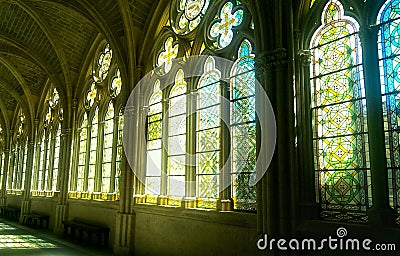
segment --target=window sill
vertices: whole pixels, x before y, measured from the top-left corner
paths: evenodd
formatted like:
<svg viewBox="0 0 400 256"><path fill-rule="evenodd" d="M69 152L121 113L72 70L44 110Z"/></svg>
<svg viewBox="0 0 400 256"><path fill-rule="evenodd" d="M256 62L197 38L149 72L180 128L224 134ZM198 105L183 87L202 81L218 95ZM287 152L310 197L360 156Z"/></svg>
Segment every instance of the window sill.
<svg viewBox="0 0 400 256"><path fill-rule="evenodd" d="M58 191L38 191L35 190L31 191L31 196L34 197L52 197L50 198L54 197L57 198L59 196L60 192Z"/></svg>
<svg viewBox="0 0 400 256"><path fill-rule="evenodd" d="M71 191L69 192L68 193L68 198L71 199L93 200L96 201L119 201L119 194L115 193L111 193L91 192L85 192Z"/></svg>
<svg viewBox="0 0 400 256"><path fill-rule="evenodd" d="M133 208L135 214L149 214L175 218L182 219L187 219L205 222L217 223L222 224L231 225L250 228L257 228L257 215L254 213L239 212L231 211L218 211L214 209L194 208L186 208L174 206L162 205L153 205L144 203L142 204L136 204Z"/></svg>

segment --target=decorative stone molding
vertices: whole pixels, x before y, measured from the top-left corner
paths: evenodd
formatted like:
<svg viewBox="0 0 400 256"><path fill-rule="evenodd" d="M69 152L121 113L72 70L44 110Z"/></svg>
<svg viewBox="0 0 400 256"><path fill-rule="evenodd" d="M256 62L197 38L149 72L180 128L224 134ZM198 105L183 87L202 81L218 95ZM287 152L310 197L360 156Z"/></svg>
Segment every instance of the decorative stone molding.
<svg viewBox="0 0 400 256"><path fill-rule="evenodd" d="M312 57L311 51L307 50L299 50L297 56L299 63L303 66L309 66L311 62L311 55Z"/></svg>
<svg viewBox="0 0 400 256"><path fill-rule="evenodd" d="M284 68L287 64L288 63L287 50L283 48L279 48L277 49L259 54L255 59L256 68L256 72L257 76L264 75L265 75L266 72L280 69Z"/></svg>

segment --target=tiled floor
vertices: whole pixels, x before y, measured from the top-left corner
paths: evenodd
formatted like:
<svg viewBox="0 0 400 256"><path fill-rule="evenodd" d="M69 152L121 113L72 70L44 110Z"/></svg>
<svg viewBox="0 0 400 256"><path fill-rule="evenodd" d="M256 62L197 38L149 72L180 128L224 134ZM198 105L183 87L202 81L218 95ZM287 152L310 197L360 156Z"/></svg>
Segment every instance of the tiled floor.
<svg viewBox="0 0 400 256"><path fill-rule="evenodd" d="M92 247L94 246L86 247L69 241L48 231L37 229L33 229L19 224L15 222L10 222L0 218L0 255L14 255L18 256L23 255L57 256L86 256L90 255L97 256L108 256L113 254L110 249L106 250L102 250Z"/></svg>

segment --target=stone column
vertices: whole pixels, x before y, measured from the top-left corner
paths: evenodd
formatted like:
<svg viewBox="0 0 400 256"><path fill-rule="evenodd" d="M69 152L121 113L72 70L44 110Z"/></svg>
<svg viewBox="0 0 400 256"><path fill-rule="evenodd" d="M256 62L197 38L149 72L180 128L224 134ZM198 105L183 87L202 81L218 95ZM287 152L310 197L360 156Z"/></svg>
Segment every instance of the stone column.
<svg viewBox="0 0 400 256"><path fill-rule="evenodd" d="M363 48L363 60L365 81L367 108L368 137L372 187L373 206L368 211L368 222L373 225L380 226L389 226L394 225L394 218L395 212L389 205L388 174L387 169L384 127L381 90L379 74L378 51L377 41L378 37L378 31L379 27L362 27L359 34Z"/></svg>
<svg viewBox="0 0 400 256"><path fill-rule="evenodd" d="M315 177L313 153L313 139L312 118L310 108L311 104L310 89L310 79L309 74L311 59L311 52L307 50L298 50L297 52L295 70L296 78L295 82L296 98L296 119L297 151L298 172L296 189L299 193L299 200L298 204L300 208L300 220L317 219L319 214L318 211L318 206L316 202L315 185Z"/></svg>
<svg viewBox="0 0 400 256"><path fill-rule="evenodd" d="M33 164L35 147L35 143L34 138L29 138L27 147L28 147L26 166L25 177L24 191L23 200L21 206L20 222L24 221L23 220L23 215L30 212L31 201L30 200L30 195L32 176ZM37 127L38 123L36 123L34 128L35 130L34 134L36 135Z"/></svg>
<svg viewBox="0 0 400 256"><path fill-rule="evenodd" d="M58 171L59 179L58 177L60 191L58 204L56 207L56 211L54 221L54 225L53 232L60 235L63 231L62 221L68 219L68 210L69 208L67 199L69 190L68 186L71 167L71 158L73 150L73 143L75 131L76 127L77 101L74 99L72 103L72 108L67 110L73 112L69 113L64 112L65 117L63 121L61 129L60 148L60 153Z"/></svg>
<svg viewBox="0 0 400 256"><path fill-rule="evenodd" d="M124 114L124 122L130 122L129 125L130 129L129 132L124 124L123 137L125 141L134 141L131 139L134 135L136 137L137 145L131 145L131 142L127 145L123 144L123 151L121 176L120 191L120 203L119 210L116 217L116 224L114 250L114 254L119 255L130 255L133 253L134 243L135 217L133 206L135 203L133 197L134 193L139 194L144 194L144 185L134 174L127 160L125 148L129 147L128 153L133 154L128 157L135 157L135 166L132 168L143 168L143 163L144 159L140 160L140 158L144 158L145 156L141 150L145 146L138 140L143 124L141 120L133 120L131 113L135 113L135 117L141 117L140 97L134 102L138 103L134 106L126 106ZM143 77L143 66L138 66L136 70L136 83ZM139 170L140 174L141 174L143 170ZM130 83L126 83L127 86Z"/></svg>
<svg viewBox="0 0 400 256"><path fill-rule="evenodd" d="M6 206L7 192L7 187L8 173L10 158L10 152L9 148L5 148L4 151L4 162L2 167L3 167L1 171L2 171L3 177L1 187L0 202L0 206Z"/></svg>
<svg viewBox="0 0 400 256"><path fill-rule="evenodd" d="M258 53L256 60L256 74L258 81L266 92L270 100L275 113L277 134L274 155L270 165L262 180L257 186L259 231L272 236L289 236L294 218L292 195L293 197L293 157L295 153L294 144L294 130L293 91L288 70L288 59L287 50L283 48L278 48L274 50ZM263 106L258 106L257 122L268 122L268 120L264 120ZM260 136L257 137L257 148L259 149L261 145ZM257 131L260 135L261 130L258 124ZM256 102L257 98L258 93L256 93ZM261 134L262 137L267 135Z"/></svg>

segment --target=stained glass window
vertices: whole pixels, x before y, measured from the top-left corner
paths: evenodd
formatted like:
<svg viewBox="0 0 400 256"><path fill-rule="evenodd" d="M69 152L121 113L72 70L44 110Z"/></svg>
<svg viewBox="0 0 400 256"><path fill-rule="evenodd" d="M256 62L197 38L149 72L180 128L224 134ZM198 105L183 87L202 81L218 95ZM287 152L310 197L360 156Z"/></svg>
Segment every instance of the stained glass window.
<svg viewBox="0 0 400 256"><path fill-rule="evenodd" d="M59 124L57 129L56 130L55 139L53 163L52 180L52 191L59 191L59 186L57 181L58 179L58 168L60 152L60 148L61 130L61 124Z"/></svg>
<svg viewBox="0 0 400 256"><path fill-rule="evenodd" d="M204 16L208 9L209 3L210 5L210 0L179 0L174 2L177 6L176 7L177 12L176 17L173 14L173 19L172 21L174 30L176 33L185 35L196 29L201 22L203 16Z"/></svg>
<svg viewBox="0 0 400 256"><path fill-rule="evenodd" d="M169 97L168 124L168 195L178 197L185 197L185 168L186 164L185 160L186 150L186 83L184 79L184 72L180 69L176 74L175 79L175 83L171 90ZM175 202L172 199L171 202Z"/></svg>
<svg viewBox="0 0 400 256"><path fill-rule="evenodd" d="M164 73L168 73L172 66L172 61L177 57L178 53L179 46L178 43L174 42L174 41L173 37L168 37L165 42L164 44L164 48L160 54L159 54L157 63L157 67L161 67L164 63Z"/></svg>
<svg viewBox="0 0 400 256"><path fill-rule="evenodd" d="M255 172L256 154L256 135L255 112L255 82L254 55L252 52L252 47L249 41L245 40L241 45L238 52L238 57L231 71L231 82L232 86L231 95L231 125L232 169L232 197L234 200L234 205L235 209L246 210L256 210L256 190L255 186L250 186L250 182L251 174Z"/></svg>
<svg viewBox="0 0 400 256"><path fill-rule="evenodd" d="M120 94L122 86L122 83L120 74L120 70L118 68L117 71L116 70L115 75L112 80L110 88L110 93L111 97L115 98L116 97Z"/></svg>
<svg viewBox="0 0 400 256"><path fill-rule="evenodd" d="M119 192L120 184L120 180L122 169L123 148L123 137L124 117L124 113L122 109L121 109L119 113L118 124L118 134L117 153L116 164L115 183L115 190L118 194Z"/></svg>
<svg viewBox="0 0 400 256"><path fill-rule="evenodd" d="M97 95L97 91L96 84L94 83L92 83L87 94L86 99L86 106L87 108L91 108L93 105L96 99Z"/></svg>
<svg viewBox="0 0 400 256"><path fill-rule="evenodd" d="M361 60L361 48L358 34L359 24L352 18L344 15L343 7L340 2L333 0L326 5L322 16L322 25L314 34L311 44L312 57L311 74L314 151L315 163L315 175L318 182L317 189L317 199L320 205L322 217L328 219L362 222L366 220L365 213L367 209L371 204L370 170L368 154L368 149L363 72Z"/></svg>
<svg viewBox="0 0 400 256"><path fill-rule="evenodd" d="M90 144L89 159L88 182L88 186L87 191L92 192L94 191L95 187L96 166L97 143L98 129L98 125L99 111L98 107L96 107L93 118L92 119L90 137Z"/></svg>
<svg viewBox="0 0 400 256"><path fill-rule="evenodd" d="M88 128L88 122L87 115L85 112L84 117L81 126L79 141L79 156L78 165L77 180L77 184L76 191L83 191L84 187L85 179L84 181L85 175L86 158L87 148Z"/></svg>
<svg viewBox="0 0 400 256"><path fill-rule="evenodd" d="M234 36L233 28L239 26L242 22L244 13L243 9L234 6L232 2L228 2L224 4L221 10L218 18L216 22L211 26L210 33L211 37L217 39L216 48L224 48L229 45L232 41Z"/></svg>
<svg viewBox="0 0 400 256"><path fill-rule="evenodd" d="M50 167L51 155L50 157L51 147L51 138L52 128L50 125L49 130L46 139L46 144L45 165L45 173L44 178L45 186L45 190L51 190L51 189L48 178L49 178L51 168Z"/></svg>
<svg viewBox="0 0 400 256"><path fill-rule="evenodd" d="M160 82L161 81L157 80L154 85L154 89L149 101L149 110L147 120L148 124L147 147L147 154L146 185L146 194L160 195L161 174L162 132L162 92L160 88Z"/></svg>
<svg viewBox="0 0 400 256"><path fill-rule="evenodd" d="M103 153L103 157L102 180L102 192L114 192L110 191L111 181L111 171L112 167L111 167L113 151L113 143L114 121L114 107L111 101L109 103L107 112L105 117L104 126L104 132Z"/></svg>
<svg viewBox="0 0 400 256"><path fill-rule="evenodd" d="M45 142L46 144L45 135L45 130L43 133L41 142L40 147L40 157L39 161L40 161L38 173L38 190L43 191L45 188L45 183L44 185L45 177L45 165L46 161L45 156Z"/></svg>
<svg viewBox="0 0 400 256"><path fill-rule="evenodd" d="M214 58L210 57L206 60L204 67L204 72L199 81L197 87L198 91L197 110L196 149L196 174L197 194L199 198L203 199L198 207L207 208L215 208L216 206L212 199L218 198L219 186L219 171L220 131L220 81L221 75L220 71L216 69Z"/></svg>
<svg viewBox="0 0 400 256"><path fill-rule="evenodd" d="M96 65L94 66L93 73L93 77L96 83L101 83L107 76L110 68L113 55L112 50L109 45L110 44L106 44L99 56Z"/></svg>
<svg viewBox="0 0 400 256"><path fill-rule="evenodd" d="M390 204L396 211L400 216L400 149L399 140L400 118L400 81L399 77L400 57L399 58L400 49L398 42L400 36L399 29L400 11L398 7L400 3L400 0L392 0L386 2L381 9L379 13L377 22L380 26L378 38L379 60L381 79L381 85L383 108L387 163L388 167L389 187L389 200Z"/></svg>

